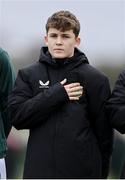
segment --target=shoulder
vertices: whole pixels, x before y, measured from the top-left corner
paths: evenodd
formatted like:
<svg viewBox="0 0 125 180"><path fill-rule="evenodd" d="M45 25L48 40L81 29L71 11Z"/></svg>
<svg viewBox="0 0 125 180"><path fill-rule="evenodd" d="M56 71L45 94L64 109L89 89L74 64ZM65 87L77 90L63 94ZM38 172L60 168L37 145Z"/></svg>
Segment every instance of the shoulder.
<svg viewBox="0 0 125 180"><path fill-rule="evenodd" d="M10 57L6 51L1 48L0 49L0 68L4 71L9 71L7 70L11 69L11 62L9 61L11 61Z"/></svg>
<svg viewBox="0 0 125 180"><path fill-rule="evenodd" d="M24 67L23 68L18 70L18 76L21 76L23 80L24 79L28 79L32 81L44 73L44 69L45 69L44 65L38 61L37 61L33 63Z"/></svg>
<svg viewBox="0 0 125 180"><path fill-rule="evenodd" d="M116 87L120 85L120 86L124 86L125 88L125 69L123 70L119 73L119 74L115 84Z"/></svg>
<svg viewBox="0 0 125 180"><path fill-rule="evenodd" d="M10 58L7 52L1 48L0 49L0 63L4 64L2 63L6 64L9 63L10 59Z"/></svg>
<svg viewBox="0 0 125 180"><path fill-rule="evenodd" d="M40 67L41 69L41 64L38 60L37 62L35 62L24 67L18 70L20 71L20 72L28 74L26 73L29 73L37 72L37 71Z"/></svg>
<svg viewBox="0 0 125 180"><path fill-rule="evenodd" d="M106 74L102 71L95 67L89 64L84 64L86 65L82 66L82 72L84 72L84 75L87 79L99 81L106 80L108 80L108 78Z"/></svg>
<svg viewBox="0 0 125 180"><path fill-rule="evenodd" d="M121 71L119 75L120 80L121 79L124 79L125 81L125 69Z"/></svg>

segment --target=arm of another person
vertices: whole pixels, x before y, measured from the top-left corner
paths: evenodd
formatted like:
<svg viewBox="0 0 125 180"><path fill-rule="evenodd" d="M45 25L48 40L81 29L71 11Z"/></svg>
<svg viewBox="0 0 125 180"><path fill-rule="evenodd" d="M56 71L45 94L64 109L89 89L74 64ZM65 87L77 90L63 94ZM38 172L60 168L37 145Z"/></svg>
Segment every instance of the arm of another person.
<svg viewBox="0 0 125 180"><path fill-rule="evenodd" d="M15 76L12 65L10 61L10 58L7 52L3 51L2 53L1 51L0 57L0 61L1 59L0 64L0 109L3 122L4 128L4 130L6 137L7 138L11 128L11 125L10 120L8 116L7 108L8 100L8 96L11 91L14 84Z"/></svg>
<svg viewBox="0 0 125 180"><path fill-rule="evenodd" d="M119 76L117 82L116 80L115 86L112 92L112 94L109 100L108 99L106 110L107 108L107 113L109 116L112 127L119 131L121 133L125 133L125 71L123 71Z"/></svg>

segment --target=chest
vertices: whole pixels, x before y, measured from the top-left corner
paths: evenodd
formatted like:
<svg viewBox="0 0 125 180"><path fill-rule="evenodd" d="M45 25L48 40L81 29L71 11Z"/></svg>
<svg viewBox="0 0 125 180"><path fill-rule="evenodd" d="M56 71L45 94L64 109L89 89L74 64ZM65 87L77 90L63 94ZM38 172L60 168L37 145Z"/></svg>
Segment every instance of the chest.
<svg viewBox="0 0 125 180"><path fill-rule="evenodd" d="M33 72L32 72L34 75L28 77L32 77L34 78L29 78L29 82L31 89L32 87L33 96L41 92L43 92L45 91L53 85L60 82L64 79L66 78L67 79L67 83L80 82L81 85L85 84L84 83L84 78L78 70L77 68L73 69L70 69L67 67L53 68L49 66L42 66L38 68Z"/></svg>

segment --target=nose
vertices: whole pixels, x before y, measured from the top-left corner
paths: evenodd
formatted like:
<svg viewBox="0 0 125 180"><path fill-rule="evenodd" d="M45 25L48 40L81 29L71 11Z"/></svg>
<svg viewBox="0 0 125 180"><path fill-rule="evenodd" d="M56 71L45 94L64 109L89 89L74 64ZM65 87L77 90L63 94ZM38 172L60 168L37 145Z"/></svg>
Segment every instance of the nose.
<svg viewBox="0 0 125 180"><path fill-rule="evenodd" d="M61 37L57 37L56 41L56 45L62 45L62 38Z"/></svg>

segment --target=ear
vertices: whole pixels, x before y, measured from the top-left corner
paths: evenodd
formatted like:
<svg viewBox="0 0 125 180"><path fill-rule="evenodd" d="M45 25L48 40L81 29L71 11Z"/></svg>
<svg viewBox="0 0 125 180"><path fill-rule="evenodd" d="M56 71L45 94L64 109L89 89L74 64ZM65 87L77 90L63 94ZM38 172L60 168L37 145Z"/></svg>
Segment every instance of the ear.
<svg viewBox="0 0 125 180"><path fill-rule="evenodd" d="M44 41L47 46L48 44L48 37L46 36L44 36Z"/></svg>
<svg viewBox="0 0 125 180"><path fill-rule="evenodd" d="M76 41L75 47L78 47L79 46L81 41L80 37L78 37L77 36Z"/></svg>

